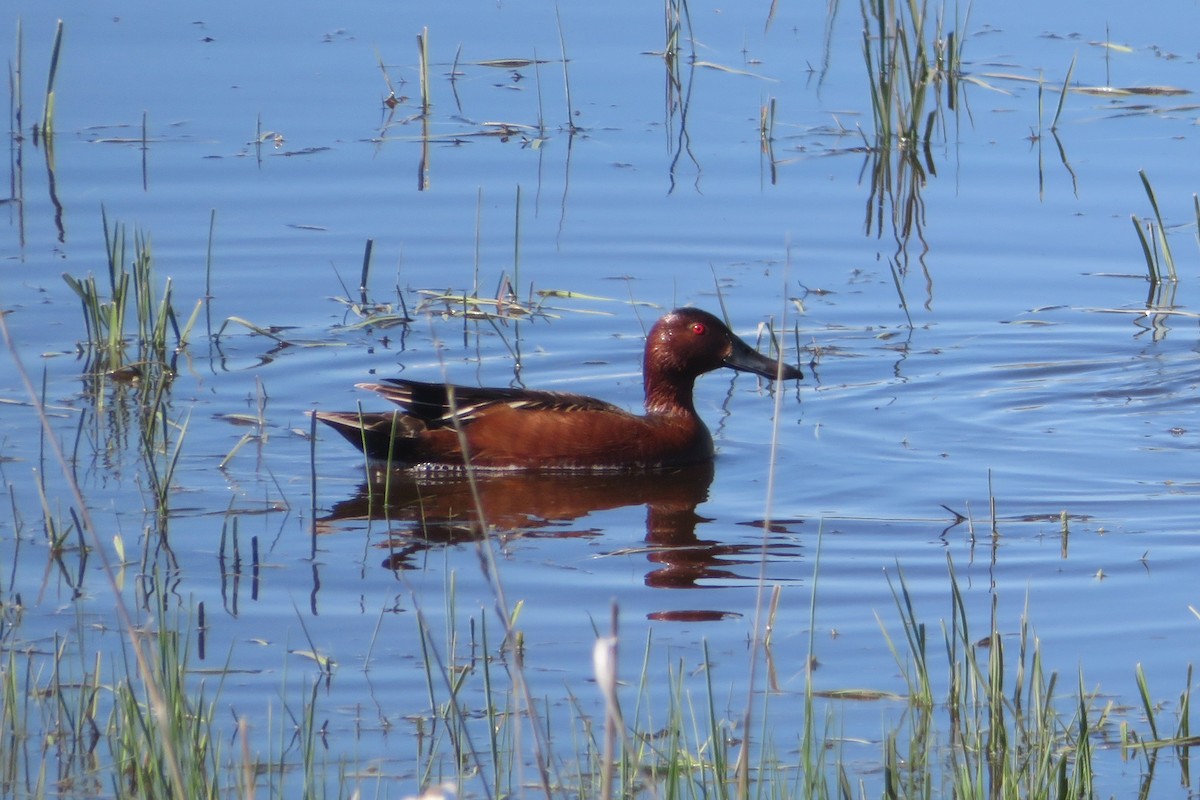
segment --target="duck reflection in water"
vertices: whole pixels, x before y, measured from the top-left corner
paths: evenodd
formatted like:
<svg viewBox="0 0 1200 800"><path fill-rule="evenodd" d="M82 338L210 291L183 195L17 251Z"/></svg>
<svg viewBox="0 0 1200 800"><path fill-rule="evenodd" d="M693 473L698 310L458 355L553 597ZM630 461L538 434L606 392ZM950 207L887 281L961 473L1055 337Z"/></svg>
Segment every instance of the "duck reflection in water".
<svg viewBox="0 0 1200 800"><path fill-rule="evenodd" d="M390 551L382 566L395 570L420 568L418 555L433 547L473 542L482 530L489 536L528 536L564 538L601 534L601 529L563 525L598 511L646 505L645 555L651 566L645 578L645 585L656 588L698 588L701 580L707 588L726 582L739 585L756 580L762 553L759 542L734 544L697 538L697 525L713 521L698 514L697 507L706 500L713 477L713 462L647 474L609 473L579 474L479 473L474 480L485 525L479 527L470 481L460 473L415 473L395 471L381 475L379 482L361 486L355 496L336 504L318 523L318 532L333 533L355 520L383 521L389 525L387 541L377 545ZM673 618L720 618L725 612L663 612ZM799 545L773 542L768 557L787 554Z"/></svg>

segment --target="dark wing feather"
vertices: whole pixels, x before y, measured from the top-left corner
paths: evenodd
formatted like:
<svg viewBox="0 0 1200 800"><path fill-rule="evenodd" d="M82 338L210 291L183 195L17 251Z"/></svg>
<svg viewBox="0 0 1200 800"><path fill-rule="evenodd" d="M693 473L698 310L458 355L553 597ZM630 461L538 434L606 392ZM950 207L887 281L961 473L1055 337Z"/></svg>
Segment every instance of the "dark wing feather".
<svg viewBox="0 0 1200 800"><path fill-rule="evenodd" d="M406 455L409 445L426 427L422 422L399 411L378 413L362 412L309 412L314 416L337 431L342 437L362 450L371 458L381 460L402 460Z"/></svg>
<svg viewBox="0 0 1200 800"><path fill-rule="evenodd" d="M544 391L506 388L481 388L393 379L386 379L381 383L357 383L358 388L368 389L401 406L408 413L424 422L431 428L445 427L452 424L456 417L461 425L476 418L487 409L502 405L514 410L569 412L580 411L601 411L627 413L615 405L584 395Z"/></svg>

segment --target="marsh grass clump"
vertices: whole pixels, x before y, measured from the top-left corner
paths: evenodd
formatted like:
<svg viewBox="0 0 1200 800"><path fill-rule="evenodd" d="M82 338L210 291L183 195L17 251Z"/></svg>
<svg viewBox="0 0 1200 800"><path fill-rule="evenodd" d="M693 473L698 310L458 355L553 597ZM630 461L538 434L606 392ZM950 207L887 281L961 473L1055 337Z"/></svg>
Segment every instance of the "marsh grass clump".
<svg viewBox="0 0 1200 800"><path fill-rule="evenodd" d="M45 464L57 463L67 488L67 499L51 496L48 485L39 483L47 530L75 530L80 538L70 547L47 547L44 590L55 591L55 571L71 591L70 597L56 614L38 614L40 606L27 607L6 566L7 584L0 578L0 796L38 799L47 797L198 798L251 797L264 772L262 761L289 774L268 784L272 796L319 796L317 772L301 760L312 754L281 750L264 759L252 756L245 740L245 724L235 712L234 724L243 744L239 759L225 753L229 715L216 704L229 666L207 671L217 683L212 699L192 657L192 613L178 604L178 562L147 527L141 561L127 562L123 544L115 535L111 550L101 531L121 530L121 523L95 517L56 436L47 436ZM0 329L41 425L49 432L50 422L15 350L2 315ZM307 706L301 714L288 709L286 731L301 737L315 715ZM109 593L103 625L99 620L96 593ZM13 504L15 539L26 539ZM28 555L11 564L12 573L30 566ZM126 588L126 566L133 564L138 578ZM67 553L78 558L78 572L73 574ZM300 787L297 775L312 781Z"/></svg>
<svg viewBox="0 0 1200 800"><path fill-rule="evenodd" d="M199 300L190 316L182 326L173 301L172 282L168 277L160 293L155 288L154 261L150 237L135 230L130 242L123 224L110 225L102 211L107 255L108 292L105 296L93 274L81 279L64 273L63 279L81 301L86 337L79 345L80 354L85 358L84 381L87 396L91 399L96 428L93 435L98 454L121 448L131 427L135 430L139 449L148 468L146 475L155 506L164 514L172 480L187 424L170 417L170 390L176 371L176 360L185 347L203 304Z"/></svg>
<svg viewBox="0 0 1200 800"><path fill-rule="evenodd" d="M120 795L132 797L170 796L177 780L183 783L190 798L218 798L222 737L214 735L215 705L206 701L203 688L193 690L187 677L188 651L182 632L168 629L156 632L152 663L164 703L159 710L139 690L137 684L127 678L114 686L111 716L106 726L115 769L120 778ZM168 736L174 745L168 749L163 742Z"/></svg>
<svg viewBox="0 0 1200 800"><path fill-rule="evenodd" d="M226 672L217 669L214 688L198 680L190 645L191 626L172 623L128 632L128 648L92 641L103 634L81 622L72 632L57 635L49 647L36 649L7 641L0 659L0 786L4 795L37 798L56 796L102 796L120 798L183 797L211 800L228 797L253 797L257 789L272 797L325 797L329 782L319 739L318 692L306 691L298 704L278 709L280 729L260 739L267 742L277 732L280 747L263 755L251 754L246 717L219 705ZM141 673L131 648L142 647L148 656L149 673Z"/></svg>
<svg viewBox="0 0 1200 800"><path fill-rule="evenodd" d="M993 595L987 633L980 639L973 633L952 560L948 560L951 592L951 617L948 630L943 627L949 671L945 702L950 728L947 738L951 744L949 781L959 796L979 796L981 790L999 789L1003 795L1050 796L1063 785L1075 788L1074 798L1089 796L1092 777L1091 766L1083 756L1089 751L1091 737L1106 724L1106 711L1094 708L1095 695L1084 690L1084 679L1081 671L1074 703L1068 700L1064 710L1056 696L1058 674L1045 675L1040 646L1030 627L1027 612L1021 616L1015 659L1006 653L1006 638L1001 631L997 611L997 597Z"/></svg>
<svg viewBox="0 0 1200 800"><path fill-rule="evenodd" d="M873 125L872 135L863 132L864 146L869 155L871 190L866 206L866 233L882 236L887 222L897 242L896 270L903 274L907 268L907 244L913 233L922 243L923 253L929 249L923 238L926 210L920 193L929 177L938 174L932 146L935 133L945 128L943 108L957 114L962 76L962 34L948 29L942 13L932 20L925 0L864 0L861 7L863 22L863 56L869 82ZM945 87L944 101L939 97L940 88Z"/></svg>
<svg viewBox="0 0 1200 800"><path fill-rule="evenodd" d="M109 225L106 213L102 212L107 259L108 295L103 294L95 277L91 274L82 279L64 273L64 280L81 301L87 338L79 346L87 356L91 373L109 373L114 379L133 381L149 376L165 383L173 376L176 356L185 347L202 305L200 301L182 327L173 302L171 278L166 279L160 295L155 289L153 252L149 236L135 230L131 248L125 227L120 224ZM130 359L128 350L131 344L137 347L135 358Z"/></svg>
<svg viewBox="0 0 1200 800"><path fill-rule="evenodd" d="M896 0L868 0L862 7L864 21L863 52L870 81L873 122L877 146L897 146L902 150L912 150L929 141L929 135L937 120L937 106L926 112L927 94L945 74L934 54L941 47L942 37L937 37L932 44L926 40L927 4L912 1L898 5Z"/></svg>

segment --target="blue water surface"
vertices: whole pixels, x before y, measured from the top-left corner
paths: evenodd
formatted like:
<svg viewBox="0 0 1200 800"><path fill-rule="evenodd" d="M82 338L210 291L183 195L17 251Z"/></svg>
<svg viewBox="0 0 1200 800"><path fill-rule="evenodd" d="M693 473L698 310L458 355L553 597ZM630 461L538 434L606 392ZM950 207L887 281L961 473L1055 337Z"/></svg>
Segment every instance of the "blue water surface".
<svg viewBox="0 0 1200 800"><path fill-rule="evenodd" d="M57 519L74 503L45 437L62 442L102 537L126 549L124 594L149 626L160 622L142 593L153 578L187 621L205 606L203 670L229 670L220 705L253 721L265 751L282 703L300 704L319 672L313 649L339 664L321 698L328 758L377 768L390 795L421 789L413 720L429 711L418 609L450 661L485 624L497 649L496 575L509 611L517 604L532 695L546 699L551 725L570 726L569 693L598 714L590 652L615 600L621 613L622 676L636 684L651 640L651 705L665 703L667 666L695 670L707 649L731 720L746 703L760 588L783 587L772 636L779 691L771 703L786 725L799 716L811 647L818 689L906 690L880 626L899 636L893 589L901 572L932 635L950 612L949 558L980 637L992 615L1011 642L1027 609L1049 671L1135 706L1137 663L1169 715L1193 661L1197 418L1195 168L1196 4L1156 10L1073 2L1034 8L988 1L942 12L962 46L962 77L951 109L945 82L931 87L927 110L939 109L918 178L905 181L897 146L884 192L872 191L874 121L858 6L782 3L768 25L765 6L693 4L677 70L666 69L663 8L651 4L437 3L182 7L144 3L17 3L0 16L11 72L20 64L0 249L0 297L13 344L0 363L0 467L14 512L0 517L3 602L26 609L5 649L44 648L83 619L95 630L75 646L115 661L122 638L95 558L77 575L60 573L47 542L44 507ZM639 409L642 335L663 310L685 303L725 312L739 334L766 350L770 325L806 380L773 389L752 376L721 372L699 380L696 402L720 449L688 550L654 547L650 501L530 507L533 519L492 533L496 572L484 571L472 542L419 542L397 524L334 511L356 495L364 471L354 450L322 432L313 450L306 411L384 407L352 384L381 376L573 390ZM91 391L80 305L60 275L108 277L102 217L150 240L157 281L169 279L181 318L203 303L169 396L180 449L169 498L169 557L163 554L130 408L135 389ZM409 313L435 293L570 291L532 319L466 322L440 305L401 327L361 324L359 277L367 241L373 244L367 299ZM1155 218L1138 170L1152 181L1180 278L1154 296L1131 217ZM868 782L876 780L884 703L834 704ZM56 20L65 30L55 87L53 154L39 131ZM1104 793L1124 794L1140 776L1114 753L1095 762ZM17 353L52 414L43 433L10 353ZM422 114L416 36L428 35L430 108ZM1067 72L1074 87L1155 88L1151 93L1069 91L1052 133ZM590 487L545 485L533 494L590 498ZM1155 785L1154 796L1177 796L1175 774ZM262 410L263 428L229 421ZM774 103L774 122L764 143L762 112ZM281 343L228 318L275 330ZM786 753L800 730L775 734Z"/></svg>

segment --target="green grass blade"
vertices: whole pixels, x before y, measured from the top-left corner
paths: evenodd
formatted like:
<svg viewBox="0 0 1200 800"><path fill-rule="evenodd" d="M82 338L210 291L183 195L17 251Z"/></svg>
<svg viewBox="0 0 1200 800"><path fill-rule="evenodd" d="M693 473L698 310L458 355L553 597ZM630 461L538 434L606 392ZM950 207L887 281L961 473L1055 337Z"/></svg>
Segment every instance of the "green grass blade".
<svg viewBox="0 0 1200 800"><path fill-rule="evenodd" d="M1070 84L1075 66L1076 56L1073 56L1063 83L1055 113L1050 128L1052 131L1056 130L1064 107L1066 98L1069 91Z"/></svg>

